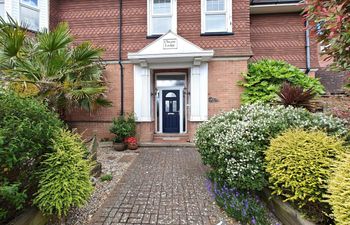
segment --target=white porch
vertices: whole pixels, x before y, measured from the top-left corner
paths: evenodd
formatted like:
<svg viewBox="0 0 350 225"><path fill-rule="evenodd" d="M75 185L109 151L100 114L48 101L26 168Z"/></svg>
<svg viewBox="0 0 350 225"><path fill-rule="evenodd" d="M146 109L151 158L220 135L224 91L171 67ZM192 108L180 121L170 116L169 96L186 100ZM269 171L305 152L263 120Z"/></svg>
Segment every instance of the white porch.
<svg viewBox="0 0 350 225"><path fill-rule="evenodd" d="M134 111L138 122L154 122L155 130L156 133L164 133L170 127L165 127L165 123L174 124L171 115L179 117L179 124L178 133L187 133L187 121L196 122L204 121L208 119L208 62L214 55L214 50L204 50L178 35L170 31L162 36L138 52L128 54L128 58L134 65ZM179 96L174 95L173 98L164 99L163 91L170 92L179 93ZM168 82L162 82L162 80L168 80ZM164 120L166 116L170 120ZM168 83L165 87L164 83ZM173 129L172 132L177 131Z"/></svg>

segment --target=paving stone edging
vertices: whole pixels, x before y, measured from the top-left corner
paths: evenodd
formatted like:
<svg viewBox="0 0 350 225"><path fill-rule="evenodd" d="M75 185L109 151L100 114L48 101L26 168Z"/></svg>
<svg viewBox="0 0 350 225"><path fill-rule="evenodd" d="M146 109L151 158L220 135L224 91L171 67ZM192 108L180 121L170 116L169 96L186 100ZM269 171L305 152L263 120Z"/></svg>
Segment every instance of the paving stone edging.
<svg viewBox="0 0 350 225"><path fill-rule="evenodd" d="M266 189L261 193L263 201L264 200L268 207L279 220L285 225L316 225L316 224L310 221L306 220L300 212L296 210L287 203L283 202L280 198L271 195L271 191L270 191Z"/></svg>

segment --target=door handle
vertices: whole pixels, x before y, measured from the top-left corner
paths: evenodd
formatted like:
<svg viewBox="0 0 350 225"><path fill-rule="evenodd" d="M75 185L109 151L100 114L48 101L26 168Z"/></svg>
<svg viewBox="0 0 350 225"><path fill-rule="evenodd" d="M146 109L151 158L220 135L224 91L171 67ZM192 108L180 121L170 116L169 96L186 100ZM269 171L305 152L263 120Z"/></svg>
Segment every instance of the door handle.
<svg viewBox="0 0 350 225"><path fill-rule="evenodd" d="M168 113L168 115L175 115L175 113Z"/></svg>

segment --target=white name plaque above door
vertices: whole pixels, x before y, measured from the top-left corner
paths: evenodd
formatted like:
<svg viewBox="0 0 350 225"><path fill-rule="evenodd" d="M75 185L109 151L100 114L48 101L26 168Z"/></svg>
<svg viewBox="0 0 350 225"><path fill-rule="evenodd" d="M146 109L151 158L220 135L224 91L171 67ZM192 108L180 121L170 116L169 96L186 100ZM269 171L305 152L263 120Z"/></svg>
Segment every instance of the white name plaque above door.
<svg viewBox="0 0 350 225"><path fill-rule="evenodd" d="M163 42L163 49L177 49L178 47L178 43L177 39L164 39Z"/></svg>

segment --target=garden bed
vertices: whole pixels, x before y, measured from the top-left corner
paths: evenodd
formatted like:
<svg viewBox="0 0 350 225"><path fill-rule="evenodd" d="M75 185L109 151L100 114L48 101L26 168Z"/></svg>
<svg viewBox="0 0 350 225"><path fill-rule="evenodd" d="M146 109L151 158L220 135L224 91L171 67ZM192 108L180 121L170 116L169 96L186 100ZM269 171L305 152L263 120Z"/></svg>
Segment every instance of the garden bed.
<svg viewBox="0 0 350 225"><path fill-rule="evenodd" d="M261 197L271 212L285 225L314 225L316 224L305 219L301 213L296 210L291 206L287 203L283 202L282 200L275 196L272 196L270 191L266 189L261 193Z"/></svg>

